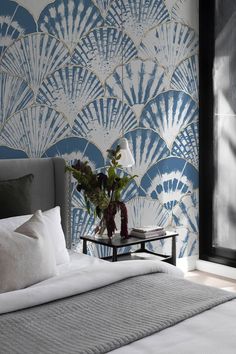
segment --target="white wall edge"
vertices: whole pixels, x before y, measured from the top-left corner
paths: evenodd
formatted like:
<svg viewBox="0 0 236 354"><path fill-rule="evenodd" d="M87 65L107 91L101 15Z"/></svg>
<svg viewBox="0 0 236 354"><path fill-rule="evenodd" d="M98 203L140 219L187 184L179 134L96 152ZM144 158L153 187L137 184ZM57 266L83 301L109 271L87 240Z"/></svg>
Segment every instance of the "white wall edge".
<svg viewBox="0 0 236 354"><path fill-rule="evenodd" d="M190 271L195 270L196 268L196 261L200 258L197 255L195 256L185 257L181 258L177 258L176 263L177 263L176 266L181 269L184 273Z"/></svg>
<svg viewBox="0 0 236 354"><path fill-rule="evenodd" d="M216 275L221 276L232 279L236 279L236 268L231 267L216 263L206 261L202 260L197 260L196 263L196 269L200 271L211 273Z"/></svg>

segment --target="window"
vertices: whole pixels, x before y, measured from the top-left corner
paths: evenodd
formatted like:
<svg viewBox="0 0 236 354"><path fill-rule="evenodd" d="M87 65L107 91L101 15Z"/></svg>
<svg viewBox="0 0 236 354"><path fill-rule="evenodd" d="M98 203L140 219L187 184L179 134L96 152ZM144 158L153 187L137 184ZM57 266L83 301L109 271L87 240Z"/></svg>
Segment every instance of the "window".
<svg viewBox="0 0 236 354"><path fill-rule="evenodd" d="M200 258L203 259L236 267L236 0L216 0L208 1L200 0L200 128L200 229Z"/></svg>

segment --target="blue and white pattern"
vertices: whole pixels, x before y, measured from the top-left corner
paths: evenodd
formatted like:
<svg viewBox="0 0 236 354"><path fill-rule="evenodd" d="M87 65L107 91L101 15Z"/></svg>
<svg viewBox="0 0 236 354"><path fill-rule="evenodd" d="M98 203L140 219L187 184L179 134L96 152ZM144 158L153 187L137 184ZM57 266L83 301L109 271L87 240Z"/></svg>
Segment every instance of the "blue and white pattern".
<svg viewBox="0 0 236 354"><path fill-rule="evenodd" d="M18 38L29 33L36 31L36 24L33 18L26 9L15 2L10 0L1 0L0 19L0 59L5 49L11 45Z"/></svg>
<svg viewBox="0 0 236 354"><path fill-rule="evenodd" d="M35 33L21 38L15 42L12 46L8 47L3 56L1 66L2 70L13 75L18 76L26 80L31 88L36 92L47 75L51 73L67 63L70 59L69 53L65 45L55 38L47 34Z"/></svg>
<svg viewBox="0 0 236 354"><path fill-rule="evenodd" d="M198 96L199 78L198 55L195 55L191 57L186 59L177 67L172 76L171 81L171 86L173 89L185 91L187 93L192 96L192 98L196 101L198 101Z"/></svg>
<svg viewBox="0 0 236 354"><path fill-rule="evenodd" d="M198 233L199 229L199 225L198 208L199 202L198 193L197 191L193 191L193 192L183 196L180 201L175 207L173 210L173 221L174 225L179 226L177 227L183 226L189 229L189 231L193 232L194 233Z"/></svg>
<svg viewBox="0 0 236 354"><path fill-rule="evenodd" d="M82 37L89 32L94 28L99 26L103 23L103 19L98 9L94 6L92 0L57 0L46 7L41 14L38 22L39 28L43 32L47 32L58 38L65 43L71 51L72 51L81 38Z"/></svg>
<svg viewBox="0 0 236 354"><path fill-rule="evenodd" d="M27 156L32 158L41 157L47 149L61 139L69 135L70 129L69 125L66 122L62 114L57 112L52 109L45 106L32 106L16 113L9 119L8 119L1 132L1 141L7 146L14 149L22 149L27 155Z"/></svg>
<svg viewBox="0 0 236 354"><path fill-rule="evenodd" d="M148 103L142 113L140 120L141 125L152 129L158 132L160 135L166 142L170 149L179 131L183 129L187 125L198 120L198 107L195 101L188 95L181 91L170 91L172 90L166 92L159 95Z"/></svg>
<svg viewBox="0 0 236 354"><path fill-rule="evenodd" d="M6 73L0 73L0 98L1 96L0 103L0 128L12 114L26 107L32 103L33 96L33 92L25 81L15 76L10 75ZM14 95L11 93L14 92Z"/></svg>
<svg viewBox="0 0 236 354"><path fill-rule="evenodd" d="M193 122L183 129L176 138L172 147L172 152L171 150L172 155L184 158L185 159L198 169L199 165L199 146L198 142L199 138L198 133L198 124L197 122Z"/></svg>
<svg viewBox="0 0 236 354"><path fill-rule="evenodd" d="M39 88L38 94L36 99L38 103L50 106L63 113L71 126L72 126L78 114L84 106L86 106L88 102L92 101L101 96L104 96L104 90L98 78L90 71L82 67L74 66L65 67L53 72L53 74L49 75Z"/></svg>
<svg viewBox="0 0 236 354"><path fill-rule="evenodd" d="M198 188L198 172L193 166L183 159L171 157L159 161L159 162L151 167L143 177L141 182L140 193L142 195L148 196L154 199L158 199L164 205L166 209L171 211L173 208L185 194L193 192L194 190Z"/></svg>
<svg viewBox="0 0 236 354"><path fill-rule="evenodd" d="M121 28L123 22L124 30L134 42L137 46L139 43L147 32L154 27L169 20L170 18L169 13L165 4L163 0L132 0L128 1L124 0L114 0L112 3L106 19L107 24L116 27Z"/></svg>
<svg viewBox="0 0 236 354"><path fill-rule="evenodd" d="M188 57L197 53L198 47L198 38L195 32L187 26L177 22L171 21L158 26L152 30L147 34L143 40L140 45L139 51L139 55L142 59L146 59L151 58L157 61L158 64L166 68L170 67L173 68L177 66L181 61Z"/></svg>
<svg viewBox="0 0 236 354"><path fill-rule="evenodd" d="M94 217L93 215L89 215L86 210L83 209L73 208L71 216L72 217L72 221L71 225L72 229L72 244L75 248L78 241L78 235L91 235L95 227L95 222Z"/></svg>
<svg viewBox="0 0 236 354"><path fill-rule="evenodd" d="M185 24L194 29L197 34L199 31L199 21L198 16L195 15L199 13L199 0L174 0L174 2L173 6L171 10L171 16L173 20L184 23Z"/></svg>
<svg viewBox="0 0 236 354"><path fill-rule="evenodd" d="M74 123L73 130L73 134L76 136L86 137L100 148L105 158L107 154L107 149L111 148L112 144L116 139L120 138L123 132L136 128L137 122L135 115L128 105L123 105L120 100L113 98L101 98L92 102L81 111Z"/></svg>
<svg viewBox="0 0 236 354"><path fill-rule="evenodd" d="M121 100L123 95L124 102L131 106L137 117L139 118L143 108L146 103L164 90L165 81L164 70L163 68L159 66L154 62L149 60L143 61L139 59L136 59L124 65L117 68L111 76L107 79L106 84L107 95L118 97Z"/></svg>
<svg viewBox="0 0 236 354"><path fill-rule="evenodd" d="M142 177L152 165L156 163L160 160L167 157L170 153L170 152L164 140L155 132L149 129L141 129L139 128L125 134L125 138L128 140L130 149L133 155L135 160L135 164L131 167L126 169L127 173L138 176L135 180L138 185L139 185Z"/></svg>
<svg viewBox="0 0 236 354"><path fill-rule="evenodd" d="M124 63L129 61L137 55L137 50L132 40L120 30L112 27L102 27L94 30L84 37L81 40L76 47L72 56L72 61L74 64L81 65L90 69L99 77L103 83L106 79L123 60Z"/></svg>
<svg viewBox="0 0 236 354"><path fill-rule="evenodd" d="M147 197L135 197L127 203L127 207L129 218L129 228L136 227L141 227L143 224L143 220L145 220L147 225L159 225L165 227L169 225L170 219L170 214L164 207L159 200L155 200Z"/></svg>
<svg viewBox="0 0 236 354"><path fill-rule="evenodd" d="M43 157L63 157L71 165L79 159L83 161L88 161L90 166L94 170L104 167L104 159L101 152L96 146L86 139L83 138L73 137L66 138L61 140L52 146L44 153Z"/></svg>
<svg viewBox="0 0 236 354"><path fill-rule="evenodd" d="M100 11L102 16L105 18L112 2L114 1L112 0L93 0L94 4L97 6Z"/></svg>
<svg viewBox="0 0 236 354"><path fill-rule="evenodd" d="M54 2L56 0L20 0L16 0L14 1L20 4L20 5L24 6L24 8L28 10L31 15L32 13L32 15L37 22L38 20L38 19L43 9L49 4Z"/></svg>
<svg viewBox="0 0 236 354"><path fill-rule="evenodd" d="M78 159L87 160L94 170L101 171L107 163L107 149L116 146L120 137L126 136L135 159L135 165L119 174L139 175L121 195L127 205L130 226L140 226L146 224L158 224L175 228L179 234L177 245L177 257L186 257L198 254L198 157L199 153L198 130L198 16L198 0L1 0L0 17L0 158L45 157L63 156L70 165ZM83 197L76 189L76 182L72 180L71 188L72 204L71 220L73 247L81 252L80 235L91 234L97 221L87 213ZM169 240L156 243L149 243L149 249L168 253L170 249ZM110 250L89 245L89 253L99 256L110 255Z"/></svg>

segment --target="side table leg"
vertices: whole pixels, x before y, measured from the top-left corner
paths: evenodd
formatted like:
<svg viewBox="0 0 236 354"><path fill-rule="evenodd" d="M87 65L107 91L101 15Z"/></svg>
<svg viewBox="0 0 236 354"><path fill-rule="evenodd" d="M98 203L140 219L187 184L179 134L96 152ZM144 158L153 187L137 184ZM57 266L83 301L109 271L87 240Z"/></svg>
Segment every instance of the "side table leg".
<svg viewBox="0 0 236 354"><path fill-rule="evenodd" d="M140 251L143 252L145 252L145 242L142 242L140 247Z"/></svg>
<svg viewBox="0 0 236 354"><path fill-rule="evenodd" d="M113 249L113 251L112 262L116 262L117 260L117 250L114 246Z"/></svg>
<svg viewBox="0 0 236 354"><path fill-rule="evenodd" d="M87 240L83 239L83 253L86 254L87 254Z"/></svg>
<svg viewBox="0 0 236 354"><path fill-rule="evenodd" d="M176 236L173 236L172 239L172 264L176 266Z"/></svg>

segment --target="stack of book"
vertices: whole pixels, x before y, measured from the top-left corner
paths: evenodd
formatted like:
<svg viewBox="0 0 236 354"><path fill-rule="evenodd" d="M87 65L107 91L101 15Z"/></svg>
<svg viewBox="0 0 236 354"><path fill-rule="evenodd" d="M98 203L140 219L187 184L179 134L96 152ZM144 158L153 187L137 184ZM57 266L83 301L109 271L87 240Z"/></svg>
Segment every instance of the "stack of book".
<svg viewBox="0 0 236 354"><path fill-rule="evenodd" d="M161 236L166 235L166 232L163 227L157 226L146 226L142 227L132 228L130 235L140 238L149 238L157 236Z"/></svg>

